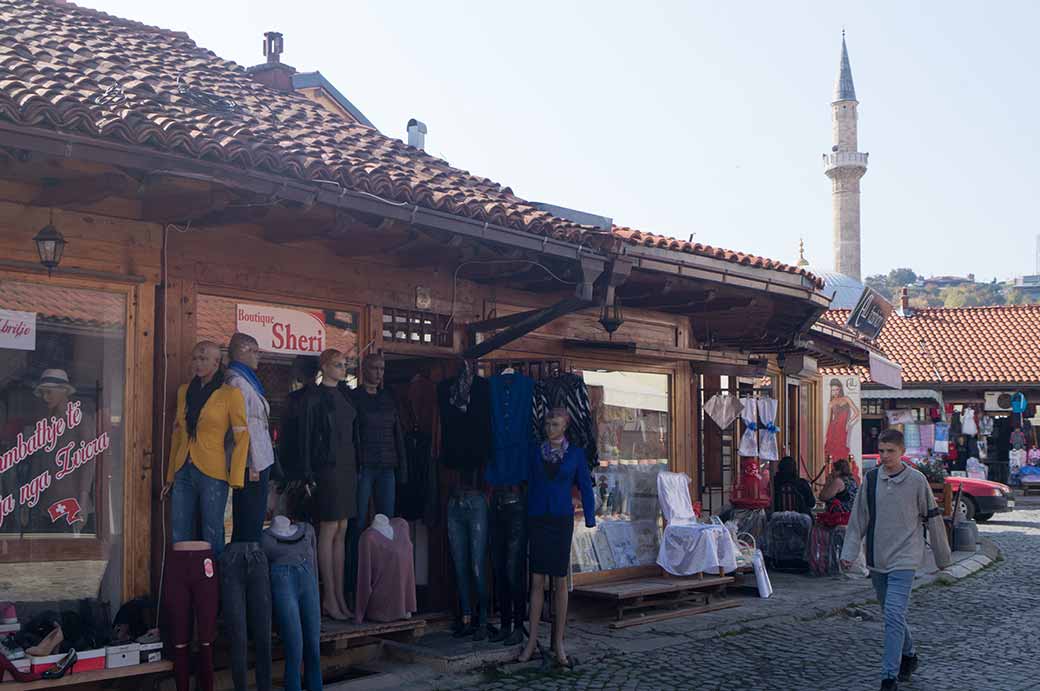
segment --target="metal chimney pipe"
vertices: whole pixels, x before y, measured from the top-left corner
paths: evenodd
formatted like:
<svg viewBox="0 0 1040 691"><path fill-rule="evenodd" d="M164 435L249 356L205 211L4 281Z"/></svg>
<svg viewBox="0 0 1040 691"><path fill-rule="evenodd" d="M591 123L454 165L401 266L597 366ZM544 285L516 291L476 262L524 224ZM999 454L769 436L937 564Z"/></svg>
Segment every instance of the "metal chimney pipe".
<svg viewBox="0 0 1040 691"><path fill-rule="evenodd" d="M428 131L426 124L413 118L407 122L408 145L420 149L424 150L425 136Z"/></svg>

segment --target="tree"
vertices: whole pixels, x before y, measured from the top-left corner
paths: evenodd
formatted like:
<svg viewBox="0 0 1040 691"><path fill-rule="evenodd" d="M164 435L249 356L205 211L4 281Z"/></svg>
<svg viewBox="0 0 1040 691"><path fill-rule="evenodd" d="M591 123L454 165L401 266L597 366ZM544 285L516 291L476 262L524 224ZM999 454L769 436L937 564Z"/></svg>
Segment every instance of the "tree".
<svg viewBox="0 0 1040 691"><path fill-rule="evenodd" d="M890 301L893 299L893 294L888 284L886 275L881 274L869 276L865 279L865 285L874 290Z"/></svg>
<svg viewBox="0 0 1040 691"><path fill-rule="evenodd" d="M893 290L897 290L902 287L910 285L916 282L919 277L912 269L906 268L898 268L890 271L886 279L887 286Z"/></svg>

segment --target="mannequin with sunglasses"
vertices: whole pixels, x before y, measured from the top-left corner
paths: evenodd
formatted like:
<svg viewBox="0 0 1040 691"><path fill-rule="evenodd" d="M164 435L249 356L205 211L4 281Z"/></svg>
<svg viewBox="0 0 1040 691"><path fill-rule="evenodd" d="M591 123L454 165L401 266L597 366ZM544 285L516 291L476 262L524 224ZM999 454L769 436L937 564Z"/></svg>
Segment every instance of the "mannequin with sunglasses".
<svg viewBox="0 0 1040 691"><path fill-rule="evenodd" d="M357 414L346 383L347 358L340 350L328 349L320 355L321 384L306 388L307 394L303 402L299 446L316 491L315 509L319 524L318 565L322 583L322 614L333 619L344 621L351 617L344 589L348 521L356 515L358 482L357 453Z"/></svg>

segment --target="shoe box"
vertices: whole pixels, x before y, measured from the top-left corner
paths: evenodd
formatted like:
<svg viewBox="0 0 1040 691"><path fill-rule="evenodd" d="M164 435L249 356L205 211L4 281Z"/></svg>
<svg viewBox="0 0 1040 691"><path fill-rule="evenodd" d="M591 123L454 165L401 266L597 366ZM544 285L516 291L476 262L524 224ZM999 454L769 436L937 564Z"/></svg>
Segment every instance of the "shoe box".
<svg viewBox="0 0 1040 691"><path fill-rule="evenodd" d="M115 646L110 646L106 648L106 654L107 668L111 669L136 665L141 662L141 645L137 643L130 643L130 644Z"/></svg>
<svg viewBox="0 0 1040 691"><path fill-rule="evenodd" d="M100 648L98 649L77 652L77 661L73 666L73 672L77 673L81 672L101 670L105 669L106 665L106 649Z"/></svg>

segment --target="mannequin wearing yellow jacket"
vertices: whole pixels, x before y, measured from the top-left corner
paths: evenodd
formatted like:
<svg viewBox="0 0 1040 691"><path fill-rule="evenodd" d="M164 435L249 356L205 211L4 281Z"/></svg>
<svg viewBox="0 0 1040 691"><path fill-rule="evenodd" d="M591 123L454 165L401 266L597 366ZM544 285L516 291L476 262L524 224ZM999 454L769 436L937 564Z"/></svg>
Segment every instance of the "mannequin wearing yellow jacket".
<svg viewBox="0 0 1040 691"><path fill-rule="evenodd" d="M216 557L224 548L224 513L229 487L241 488L244 483L249 446L249 440L244 399L239 389L223 384L223 374L220 370L221 352L217 344L203 340L192 351L193 382L179 387L170 459L166 477L167 484L164 493L171 491L173 543L196 540L196 514L202 514L202 539L209 543ZM229 465L224 444L230 430L233 442Z"/></svg>

